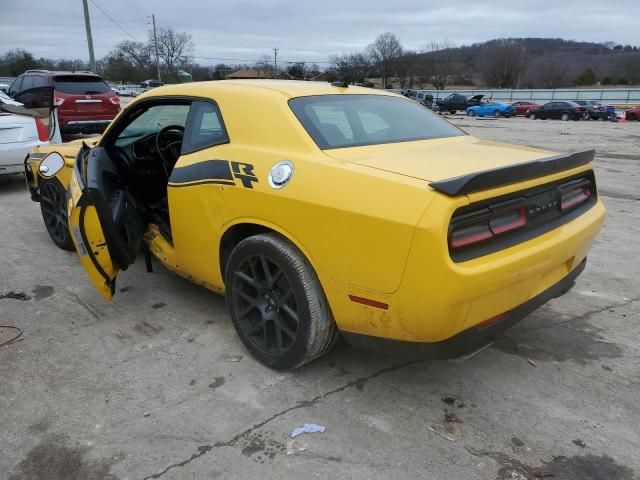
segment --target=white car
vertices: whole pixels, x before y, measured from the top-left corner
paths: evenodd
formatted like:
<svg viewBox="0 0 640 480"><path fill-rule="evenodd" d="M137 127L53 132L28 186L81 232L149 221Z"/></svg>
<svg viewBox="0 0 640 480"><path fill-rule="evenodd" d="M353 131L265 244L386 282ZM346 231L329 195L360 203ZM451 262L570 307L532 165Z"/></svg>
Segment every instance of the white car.
<svg viewBox="0 0 640 480"><path fill-rule="evenodd" d="M0 175L19 173L24 172L24 160L34 147L49 143L49 129L41 119L30 114L28 110L22 108L22 104L13 100L4 93L0 92Z"/></svg>
<svg viewBox="0 0 640 480"><path fill-rule="evenodd" d="M9 85L4 83L0 83L0 93L4 93L7 94L10 87Z"/></svg>
<svg viewBox="0 0 640 480"><path fill-rule="evenodd" d="M113 86L112 85L111 90L119 96L121 97L124 96L132 96L133 92L132 90L123 86Z"/></svg>

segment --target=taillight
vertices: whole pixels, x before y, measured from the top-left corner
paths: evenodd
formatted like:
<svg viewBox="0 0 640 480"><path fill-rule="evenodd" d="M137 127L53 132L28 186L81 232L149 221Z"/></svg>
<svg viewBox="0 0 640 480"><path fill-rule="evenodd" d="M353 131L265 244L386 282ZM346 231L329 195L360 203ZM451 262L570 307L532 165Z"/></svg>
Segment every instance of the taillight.
<svg viewBox="0 0 640 480"><path fill-rule="evenodd" d="M567 182L559 186L561 197L561 211L566 211L586 202L593 195L593 183L588 179L582 178Z"/></svg>
<svg viewBox="0 0 640 480"><path fill-rule="evenodd" d="M481 210L458 216L452 220L449 241L451 249L457 249L482 242L499 235L524 227L527 222L527 207L525 198L518 198L495 204Z"/></svg>
<svg viewBox="0 0 640 480"><path fill-rule="evenodd" d="M49 140L49 133L47 128L44 124L40 119L36 117L35 120L38 136L38 137L40 141L45 142Z"/></svg>
<svg viewBox="0 0 640 480"><path fill-rule="evenodd" d="M61 106L65 101L65 99L61 97L55 97L54 101L54 105L57 106Z"/></svg>
<svg viewBox="0 0 640 480"><path fill-rule="evenodd" d="M114 96L109 98L112 104L117 105L119 105L120 101L120 98L118 96Z"/></svg>
<svg viewBox="0 0 640 480"><path fill-rule="evenodd" d="M581 108L579 107L574 110L579 113L580 111L581 113Z"/></svg>

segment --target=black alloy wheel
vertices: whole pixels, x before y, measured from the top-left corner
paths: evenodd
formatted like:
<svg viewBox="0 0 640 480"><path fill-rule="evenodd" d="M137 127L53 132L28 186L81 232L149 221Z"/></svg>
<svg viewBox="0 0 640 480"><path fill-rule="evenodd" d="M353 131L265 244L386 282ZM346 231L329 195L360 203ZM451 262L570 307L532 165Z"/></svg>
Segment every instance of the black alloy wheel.
<svg viewBox="0 0 640 480"><path fill-rule="evenodd" d="M234 327L246 347L256 358L269 367L279 369L292 369L312 360L329 350L333 345L337 332L325 295L311 266L298 249L286 239L276 234L261 234L243 240L233 249L225 272L227 301Z"/></svg>
<svg viewBox="0 0 640 480"><path fill-rule="evenodd" d="M44 182L40 187L40 201L41 211L45 225L50 236L54 243L60 248L64 250L73 251L74 247L69 230L68 223L66 201L66 192L55 178Z"/></svg>

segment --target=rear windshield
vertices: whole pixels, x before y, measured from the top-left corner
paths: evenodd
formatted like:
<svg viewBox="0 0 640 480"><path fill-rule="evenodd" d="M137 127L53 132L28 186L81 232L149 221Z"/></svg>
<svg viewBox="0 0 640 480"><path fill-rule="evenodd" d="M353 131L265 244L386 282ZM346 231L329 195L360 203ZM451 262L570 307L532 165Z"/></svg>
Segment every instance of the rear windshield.
<svg viewBox="0 0 640 480"><path fill-rule="evenodd" d="M54 83L55 89L63 93L84 95L89 94L96 94L105 93L111 91L108 85L98 77L92 76L58 76L54 78Z"/></svg>
<svg viewBox="0 0 640 480"><path fill-rule="evenodd" d="M462 131L419 104L404 98L378 95L324 95L294 98L288 101L295 115L320 149L340 148L441 138L465 135Z"/></svg>

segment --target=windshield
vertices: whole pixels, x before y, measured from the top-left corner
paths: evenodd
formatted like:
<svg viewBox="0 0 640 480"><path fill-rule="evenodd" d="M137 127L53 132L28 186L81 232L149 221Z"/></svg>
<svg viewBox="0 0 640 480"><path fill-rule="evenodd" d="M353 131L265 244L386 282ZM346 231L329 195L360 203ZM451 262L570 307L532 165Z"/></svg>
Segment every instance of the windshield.
<svg viewBox="0 0 640 480"><path fill-rule="evenodd" d="M418 103L400 97L377 95L324 95L294 98L289 101L290 106L298 119L320 149L340 148L441 138L465 135L462 131Z"/></svg>
<svg viewBox="0 0 640 480"><path fill-rule="evenodd" d="M185 126L190 104L168 104L152 106L137 117L119 134L118 139L123 139L133 137L138 137L153 132L157 132L162 128L169 125Z"/></svg>
<svg viewBox="0 0 640 480"><path fill-rule="evenodd" d="M98 77L94 76L83 76L75 75L73 76L60 76L54 77L54 85L56 90L64 93L81 95L105 93L111 91L108 85Z"/></svg>

